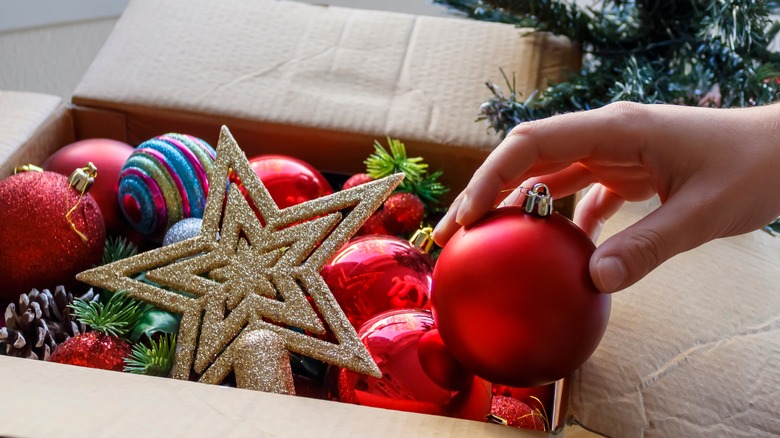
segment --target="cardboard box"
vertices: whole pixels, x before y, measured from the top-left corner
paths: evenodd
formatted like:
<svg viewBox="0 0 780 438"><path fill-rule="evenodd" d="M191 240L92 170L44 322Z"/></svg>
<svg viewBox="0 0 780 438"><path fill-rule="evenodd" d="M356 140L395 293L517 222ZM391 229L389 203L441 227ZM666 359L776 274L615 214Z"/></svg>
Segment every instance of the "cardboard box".
<svg viewBox="0 0 780 438"><path fill-rule="evenodd" d="M403 139L411 153L424 156L434 169L445 169L445 180L456 194L499 139L474 121L479 106L489 94L482 81L499 77L499 67L517 74L518 89L526 93L560 77L562 69L578 65L579 53L564 39L543 34L524 35L512 26L448 19L313 6L281 1L167 1L135 0L128 8L67 106L49 96L0 92L0 110L14 115L26 107L24 121L0 117L0 175L9 176L14 166L28 162L39 163L58 148L79 138L108 137L134 144L165 132L183 132L199 136L215 145L220 125L227 124L248 155L273 152L298 156L324 171L348 174L361 170L374 140L388 135ZM86 406L95 406L94 411L77 419L62 412L38 424L14 407L2 415L0 427L12 435L47 435L61 431L76 436L109 435L131 430L134 435L155 435L154 429L140 426L136 414L150 416L165 405L174 418L189 418L186 430L202 435L256 431L270 434L332 436L397 434L464 436L536 436L522 431L485 424L243 391L233 392L194 383L154 379L0 358L0 366L32 395L31 403L47 404L35 399L62 400L61 393L80 393ZM154 424L161 434L182 433L178 425ZM123 400L113 407L105 402L120 393ZM153 405L137 406L145 398L156 400ZM562 424L562 416L554 414L553 423ZM586 433L575 428L564 433Z"/></svg>
<svg viewBox="0 0 780 438"><path fill-rule="evenodd" d="M456 191L497 140L472 120L476 107L487 96L479 81L496 77L497 66L517 72L520 88L527 92L577 56L563 40L540 35L520 37L516 29L507 26L271 2L133 1L68 108L57 97L0 91L0 176L7 176L16 164L39 161L74 138L108 136L135 143L165 131L192 132L214 142L219 124L227 123L250 154L283 149L329 171L356 172L374 137L397 136L436 166L444 167ZM716 241L673 259L633 287L614 296L611 322L602 343L591 359L570 379L569 416L576 422L611 436L771 436L780 434L780 339L777 335L780 311L780 240L758 231L747 235ZM336 436L545 436L487 424L261 393L0 357L0 369L6 377L5 393L13 396L0 413L0 433L13 436L224 435ZM654 209L653 202L628 206L606 225L605 236L612 235ZM585 436L584 428L565 428L563 436ZM285 14L292 14L293 22L282 25Z"/></svg>

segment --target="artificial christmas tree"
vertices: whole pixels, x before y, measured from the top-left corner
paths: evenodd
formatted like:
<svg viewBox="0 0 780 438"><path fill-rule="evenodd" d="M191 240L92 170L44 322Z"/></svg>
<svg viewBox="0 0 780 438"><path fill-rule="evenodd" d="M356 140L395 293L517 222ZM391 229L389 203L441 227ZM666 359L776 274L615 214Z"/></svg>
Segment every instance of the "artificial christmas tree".
<svg viewBox="0 0 780 438"><path fill-rule="evenodd" d="M501 71L508 91L504 92L499 84L487 83L493 96L480 107L480 119L487 120L492 129L504 136L518 123L566 112L599 107L618 100L639 102L734 107L764 104L776 99L780 54L770 51L769 45L780 30L780 23L773 21L769 15L778 10L778 1L615 0L594 2L592 6L581 6L558 0L434 0L476 19L509 23L566 36L580 45L583 53L582 71L571 73L567 80L523 97L516 91L512 77Z"/></svg>

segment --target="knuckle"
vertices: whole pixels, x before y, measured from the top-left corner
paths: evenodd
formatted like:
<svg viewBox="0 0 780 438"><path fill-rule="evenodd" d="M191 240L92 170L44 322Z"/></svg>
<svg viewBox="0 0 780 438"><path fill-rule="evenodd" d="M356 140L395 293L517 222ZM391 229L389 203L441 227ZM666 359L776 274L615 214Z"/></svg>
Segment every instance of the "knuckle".
<svg viewBox="0 0 780 438"><path fill-rule="evenodd" d="M620 101L607 104L604 109L611 117L615 118L617 122L625 123L626 122L641 121L644 117L645 106L639 103L626 101Z"/></svg>
<svg viewBox="0 0 780 438"><path fill-rule="evenodd" d="M524 122L517 125L511 129L507 135L507 137L514 137L528 135L539 128L544 122L544 119L533 120Z"/></svg>
<svg viewBox="0 0 780 438"><path fill-rule="evenodd" d="M629 257L636 262L636 267L641 266L643 270L642 275L646 274L653 269L662 263L667 257L668 244L661 234L653 230L647 229L640 233L633 233L628 242L625 242Z"/></svg>

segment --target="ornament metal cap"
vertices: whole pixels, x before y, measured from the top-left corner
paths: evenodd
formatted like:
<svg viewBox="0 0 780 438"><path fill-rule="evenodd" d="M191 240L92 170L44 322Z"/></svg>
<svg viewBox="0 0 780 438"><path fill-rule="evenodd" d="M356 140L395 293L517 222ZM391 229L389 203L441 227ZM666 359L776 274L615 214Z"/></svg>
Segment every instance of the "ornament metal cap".
<svg viewBox="0 0 780 438"><path fill-rule="evenodd" d="M422 252L428 254L433 247L434 241L432 236L433 230L431 227L423 227L425 228L418 229L409 240L410 244Z"/></svg>
<svg viewBox="0 0 780 438"><path fill-rule="evenodd" d="M74 170L69 178L69 184L82 194L88 191L97 176L97 167L92 162L88 162L84 167Z"/></svg>
<svg viewBox="0 0 780 438"><path fill-rule="evenodd" d="M549 193L549 189L544 183L537 183L527 192L524 204L524 210L528 213L541 217L545 217L551 215L553 211L553 198Z"/></svg>

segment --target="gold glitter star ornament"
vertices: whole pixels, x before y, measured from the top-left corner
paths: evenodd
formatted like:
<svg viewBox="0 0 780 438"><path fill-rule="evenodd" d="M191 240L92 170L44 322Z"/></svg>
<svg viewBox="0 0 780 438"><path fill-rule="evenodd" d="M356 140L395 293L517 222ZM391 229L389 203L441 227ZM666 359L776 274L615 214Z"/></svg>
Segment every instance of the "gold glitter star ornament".
<svg viewBox="0 0 780 438"><path fill-rule="evenodd" d="M80 273L77 277L80 281L109 290L124 290L134 298L182 315L172 377L188 380L194 371L200 382L219 383L233 370L244 388L293 393L290 371L286 353L291 351L358 372L379 377L380 372L320 275L323 266L348 240L392 192L404 177L398 174L283 209L278 208L227 128L222 126L214 168L209 177L209 190L200 235L186 240ZM244 186L247 196L241 194L231 174L235 174ZM156 286L134 279L142 272Z"/></svg>

